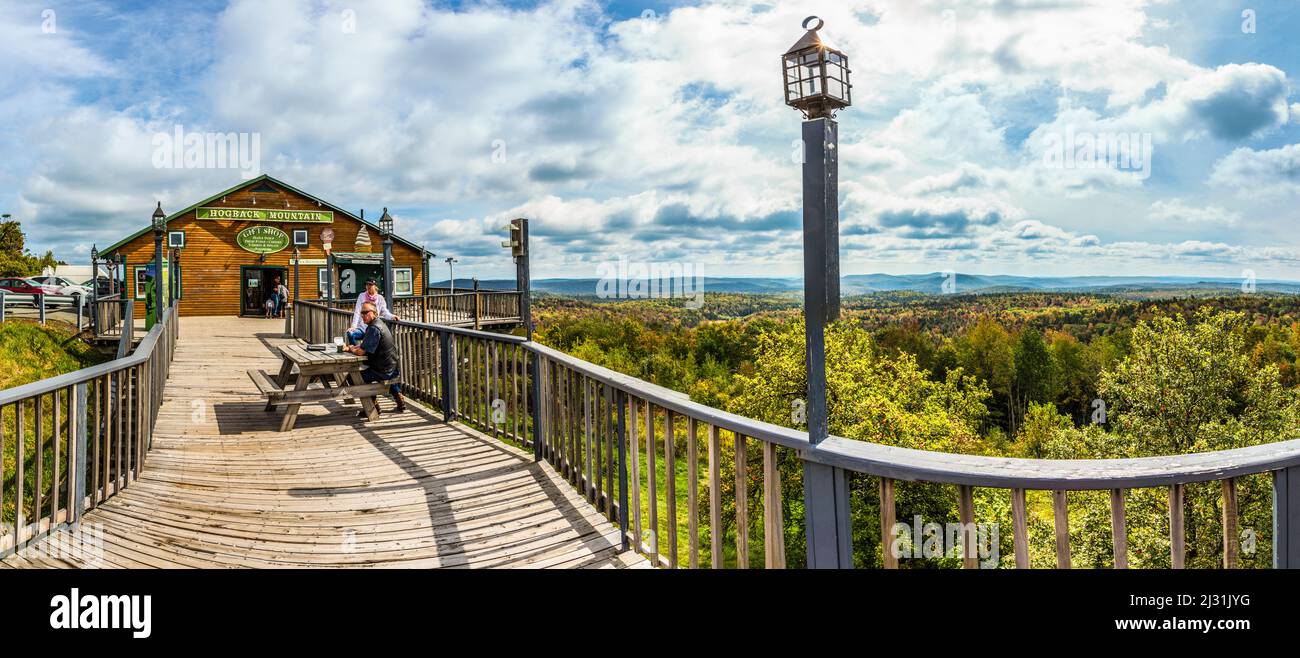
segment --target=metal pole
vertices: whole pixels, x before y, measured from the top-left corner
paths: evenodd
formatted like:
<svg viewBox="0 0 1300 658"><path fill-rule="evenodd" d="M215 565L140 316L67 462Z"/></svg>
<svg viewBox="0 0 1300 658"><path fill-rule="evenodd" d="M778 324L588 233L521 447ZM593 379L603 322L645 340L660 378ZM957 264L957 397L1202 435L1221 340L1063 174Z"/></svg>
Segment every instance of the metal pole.
<svg viewBox="0 0 1300 658"><path fill-rule="evenodd" d="M74 305L76 306L77 314L77 332L80 333L82 329L83 318L82 295L80 292L74 292L72 296Z"/></svg>
<svg viewBox="0 0 1300 658"><path fill-rule="evenodd" d="M395 292L395 283L393 279L392 254L393 242L391 235L386 234L383 241L384 285L385 300L391 305L393 303Z"/></svg>
<svg viewBox="0 0 1300 658"><path fill-rule="evenodd" d="M807 393L806 409L809 439L814 447L828 437L825 356L825 324L839 318L837 123L833 119L822 117L803 122L802 133L806 156L803 166L803 236ZM813 461L810 455L803 455L807 535L807 559L809 568L853 568L847 475L842 469Z"/></svg>
<svg viewBox="0 0 1300 658"><path fill-rule="evenodd" d="M163 232L156 229L154 239L155 245L154 298L155 321L161 320L164 310L162 304L165 293L161 288L163 267Z"/></svg>
<svg viewBox="0 0 1300 658"><path fill-rule="evenodd" d="M39 323L43 325L46 323L46 310L45 297L44 293L38 293L36 296L38 300L39 316Z"/></svg>
<svg viewBox="0 0 1300 658"><path fill-rule="evenodd" d="M295 304L299 297L300 283L299 270L301 255L299 248L295 247L294 253L293 274L294 285L293 290L293 301ZM288 316L291 322L290 329L291 335L296 335L296 307L292 305L288 309Z"/></svg>
<svg viewBox="0 0 1300 658"><path fill-rule="evenodd" d="M449 293L454 295L454 260L449 257L447 261L449 268Z"/></svg>
<svg viewBox="0 0 1300 658"><path fill-rule="evenodd" d="M430 273L429 260L430 256L426 249L422 247L421 274L422 284L422 288L418 295L423 296L427 296L430 285L429 277Z"/></svg>
<svg viewBox="0 0 1300 658"><path fill-rule="evenodd" d="M334 286L334 276L335 262L333 253L331 251L327 256L327 277L326 294L327 308L333 308Z"/></svg>
<svg viewBox="0 0 1300 658"><path fill-rule="evenodd" d="M3 323L5 320L5 316L7 309L5 298L5 291L0 288L0 323Z"/></svg>

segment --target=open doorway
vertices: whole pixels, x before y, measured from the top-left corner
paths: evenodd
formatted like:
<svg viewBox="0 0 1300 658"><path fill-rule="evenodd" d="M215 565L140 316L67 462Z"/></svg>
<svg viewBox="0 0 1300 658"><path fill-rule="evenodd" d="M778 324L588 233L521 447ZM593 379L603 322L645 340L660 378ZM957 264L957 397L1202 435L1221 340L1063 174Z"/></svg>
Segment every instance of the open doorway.
<svg viewBox="0 0 1300 658"><path fill-rule="evenodd" d="M240 315L247 317L264 317L266 313L266 302L274 291L277 277L281 283L287 281L287 270L283 267L249 266L241 266L241 306Z"/></svg>

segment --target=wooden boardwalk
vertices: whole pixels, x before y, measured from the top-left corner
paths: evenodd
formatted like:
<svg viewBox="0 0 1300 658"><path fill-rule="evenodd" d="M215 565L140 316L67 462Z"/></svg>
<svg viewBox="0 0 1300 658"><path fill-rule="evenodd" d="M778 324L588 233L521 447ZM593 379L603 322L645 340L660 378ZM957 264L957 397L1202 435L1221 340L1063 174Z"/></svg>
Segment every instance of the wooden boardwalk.
<svg viewBox="0 0 1300 658"><path fill-rule="evenodd" d="M436 415L411 402L405 414L385 413L378 422L364 423L354 415L360 404L303 405L295 431L278 433L280 412L269 413L244 370L279 367L275 346L292 340L283 337L284 322L230 318L183 318L175 361L151 449L140 479L85 517L83 528L102 528L103 556L54 557L42 539L0 562L0 567L397 567L650 568L645 558L620 550L620 533L544 463L534 463L531 454L459 425L442 423Z"/></svg>

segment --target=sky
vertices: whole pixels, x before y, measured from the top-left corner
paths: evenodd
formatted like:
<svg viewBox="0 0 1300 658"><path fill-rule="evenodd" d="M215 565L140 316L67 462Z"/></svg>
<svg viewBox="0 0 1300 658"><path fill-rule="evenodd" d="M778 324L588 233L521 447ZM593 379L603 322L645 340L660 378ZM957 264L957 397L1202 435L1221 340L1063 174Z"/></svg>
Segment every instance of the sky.
<svg viewBox="0 0 1300 658"><path fill-rule="evenodd" d="M1293 0L836 0L832 2L687 2L319 0L144 2L0 0L0 210L23 222L32 249L74 262L146 225L157 201L176 211L262 172L370 218L387 206L402 236L459 260L457 276L506 277L513 273L502 230L513 216L530 218L534 277L596 277L599 264L614 261L691 264L708 276L799 276L801 272L800 114L783 103L780 57L801 35L804 16L823 18L822 39L849 55L854 104L839 113L841 274L959 272L1026 275L1151 274L1300 279L1300 5ZM197 139L234 133L259 147L224 163L169 158L176 133Z"/></svg>

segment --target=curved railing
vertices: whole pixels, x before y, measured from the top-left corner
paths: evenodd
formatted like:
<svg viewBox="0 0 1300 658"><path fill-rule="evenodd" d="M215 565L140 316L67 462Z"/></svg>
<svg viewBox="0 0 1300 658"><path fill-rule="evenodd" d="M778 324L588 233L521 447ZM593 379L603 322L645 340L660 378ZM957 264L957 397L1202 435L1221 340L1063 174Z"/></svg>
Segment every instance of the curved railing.
<svg viewBox="0 0 1300 658"><path fill-rule="evenodd" d="M56 529L79 521L83 514L122 490L139 477L148 450L178 336L179 322L174 308L168 308L162 320L150 330L133 353L104 364L0 391L0 445L13 445L13 452L0 451L0 510L4 511L0 528L0 557ZM130 325L126 315L123 326Z"/></svg>
<svg viewBox="0 0 1300 658"><path fill-rule="evenodd" d="M762 534L764 565L784 568L787 541L807 541L810 566L852 566L849 473L878 478L881 562L887 569L899 566L889 547L896 514L895 483L901 481L956 485L964 567L975 568L975 488L1009 489L1016 567L1030 567L1026 492L1050 491L1058 568L1071 566L1068 493L1103 490L1110 493L1111 541L1115 567L1127 567L1126 491L1160 487L1168 493L1170 565L1183 568L1186 550L1184 495L1186 485L1214 481L1222 482L1223 566L1239 567L1237 478L1270 473L1273 479L1273 566L1300 567L1300 439L1204 454L1112 460L1038 460L937 453L833 437L813 446L804 432L755 420L692 402L687 396L584 361L519 337L423 323L399 322L393 331L401 349L404 388L413 396L442 409L443 415L534 450L614 523L619 523L626 543L664 567L701 566L705 542L710 566L750 565L751 535ZM803 501L805 537L789 537L783 515L780 463L788 458L801 461L805 493ZM351 314L308 302L299 302L297 336L311 342L327 342L345 330ZM761 505L761 533L749 531L750 504ZM684 491L679 491L678 473L684 470Z"/></svg>
<svg viewBox="0 0 1300 658"><path fill-rule="evenodd" d="M518 323L521 318L520 312L521 294L517 291L477 290L464 290L454 293L437 293L420 296L397 297L391 300L391 310L398 317L415 322L430 324L471 327L477 329L485 325ZM355 298L342 300L309 299L305 301L329 306L336 309L352 311L355 306Z"/></svg>

